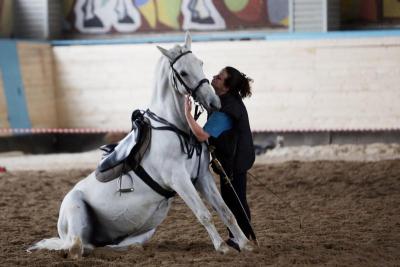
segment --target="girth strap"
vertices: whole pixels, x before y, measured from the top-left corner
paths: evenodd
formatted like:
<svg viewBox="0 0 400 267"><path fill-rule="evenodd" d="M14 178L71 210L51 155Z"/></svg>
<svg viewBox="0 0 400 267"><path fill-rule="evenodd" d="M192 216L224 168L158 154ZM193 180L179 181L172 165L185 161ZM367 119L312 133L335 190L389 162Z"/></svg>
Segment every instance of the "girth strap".
<svg viewBox="0 0 400 267"><path fill-rule="evenodd" d="M168 199L175 196L176 194L176 192L174 191L170 191L163 188L156 182L150 176L141 165L138 165L136 169L133 170L138 177L142 179L142 181L148 185L148 186L161 195Z"/></svg>

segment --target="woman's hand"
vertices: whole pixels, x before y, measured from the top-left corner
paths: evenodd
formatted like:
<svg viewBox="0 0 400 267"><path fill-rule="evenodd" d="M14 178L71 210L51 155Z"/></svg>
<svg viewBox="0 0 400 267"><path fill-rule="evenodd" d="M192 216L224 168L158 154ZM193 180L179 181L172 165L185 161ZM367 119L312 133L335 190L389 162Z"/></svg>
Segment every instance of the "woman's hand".
<svg viewBox="0 0 400 267"><path fill-rule="evenodd" d="M185 115L187 115L191 114L192 107L192 103L189 95L185 96Z"/></svg>
<svg viewBox="0 0 400 267"><path fill-rule="evenodd" d="M203 130L201 126L195 121L191 113L192 107L192 103L189 95L188 95L186 96L185 97L185 116L191 130L198 140L198 141L202 142L208 139L209 138L209 134Z"/></svg>

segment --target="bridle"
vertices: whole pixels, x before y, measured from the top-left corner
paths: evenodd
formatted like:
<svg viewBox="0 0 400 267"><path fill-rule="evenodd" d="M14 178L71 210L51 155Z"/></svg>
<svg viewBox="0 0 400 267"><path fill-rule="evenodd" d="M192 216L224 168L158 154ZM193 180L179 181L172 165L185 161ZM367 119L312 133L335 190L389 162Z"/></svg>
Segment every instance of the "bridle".
<svg viewBox="0 0 400 267"><path fill-rule="evenodd" d="M173 81L175 89L177 89L177 85L176 78L178 79L182 86L186 89L187 93L193 97L195 100L196 98L196 93L203 83L207 83L210 84L209 80L205 78L199 81L198 85L194 88L189 87L184 81L178 71L174 68L174 64L182 57L190 53L192 53L193 52L189 50L189 51L184 52L174 59L170 64L171 68L173 71L174 76L173 77Z"/></svg>

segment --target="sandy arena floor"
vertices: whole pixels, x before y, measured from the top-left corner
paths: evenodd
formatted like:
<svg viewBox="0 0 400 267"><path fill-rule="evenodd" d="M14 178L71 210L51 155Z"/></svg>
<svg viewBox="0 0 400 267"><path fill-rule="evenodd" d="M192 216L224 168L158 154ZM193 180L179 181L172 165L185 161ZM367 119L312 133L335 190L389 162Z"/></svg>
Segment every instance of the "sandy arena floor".
<svg viewBox="0 0 400 267"><path fill-rule="evenodd" d="M89 173L97 160L89 159L97 156L99 152L90 152L77 155L25 156L15 153L0 156L0 166L5 166L9 171L0 174L0 266L189 266L259 266L272 265L285 266L289 265L392 266L400 266L400 151L398 146L375 145L352 150L346 147L305 149L289 150L280 149L259 157L251 172L257 179L249 177L248 194L255 229L261 246L253 252L239 253L232 251L227 255L221 255L215 252L206 231L178 196L168 216L161 225L152 239L142 248L132 248L127 251L119 252L103 248L97 248L82 260L72 261L59 252L40 251L29 254L24 250L34 242L46 237L57 236L56 224L59 206L64 195L76 182ZM226 232L219 219L215 216L216 225L224 238ZM272 194L270 190L289 203L290 207Z"/></svg>

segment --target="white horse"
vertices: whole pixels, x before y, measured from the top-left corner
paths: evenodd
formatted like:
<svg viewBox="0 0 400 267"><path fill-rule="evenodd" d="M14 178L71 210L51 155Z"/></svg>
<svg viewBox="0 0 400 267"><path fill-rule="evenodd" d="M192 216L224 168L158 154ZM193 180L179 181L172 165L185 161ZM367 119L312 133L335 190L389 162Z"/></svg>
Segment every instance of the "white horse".
<svg viewBox="0 0 400 267"><path fill-rule="evenodd" d="M74 187L64 198L61 205L58 222L58 228L59 238L44 239L30 247L28 251L39 249L62 250L68 250L71 258L81 258L85 249L91 250L94 246L104 245L119 249L133 245L140 245L150 239L157 227L166 217L171 205L173 197L168 199L153 190L131 171L128 174L133 180L122 178L124 186L134 184L134 192L122 194L118 192L119 184L118 179L103 184L97 180L94 172L78 183ZM239 227L234 216L224 202L218 190L213 177L208 168L209 154L204 143L200 159L195 155L189 159L187 154L182 153L180 140L174 131L165 131L153 130L150 148L144 156L141 164L150 176L164 189L173 190L180 196L193 212L199 221L206 229L216 250L222 253L228 252L229 248L218 233L212 221L212 216L202 201L198 192L213 206L226 226L231 230L241 250L252 250L250 243ZM219 99L206 80L202 67L202 62L191 53L191 37L187 32L184 46L177 45L169 50L158 47L163 55L157 64L154 91L149 109L188 134L190 129L186 121L183 108L185 95L189 93L194 94L197 100L207 109L220 107ZM159 122L151 120L153 127L166 126ZM195 185L190 180L198 175Z"/></svg>

